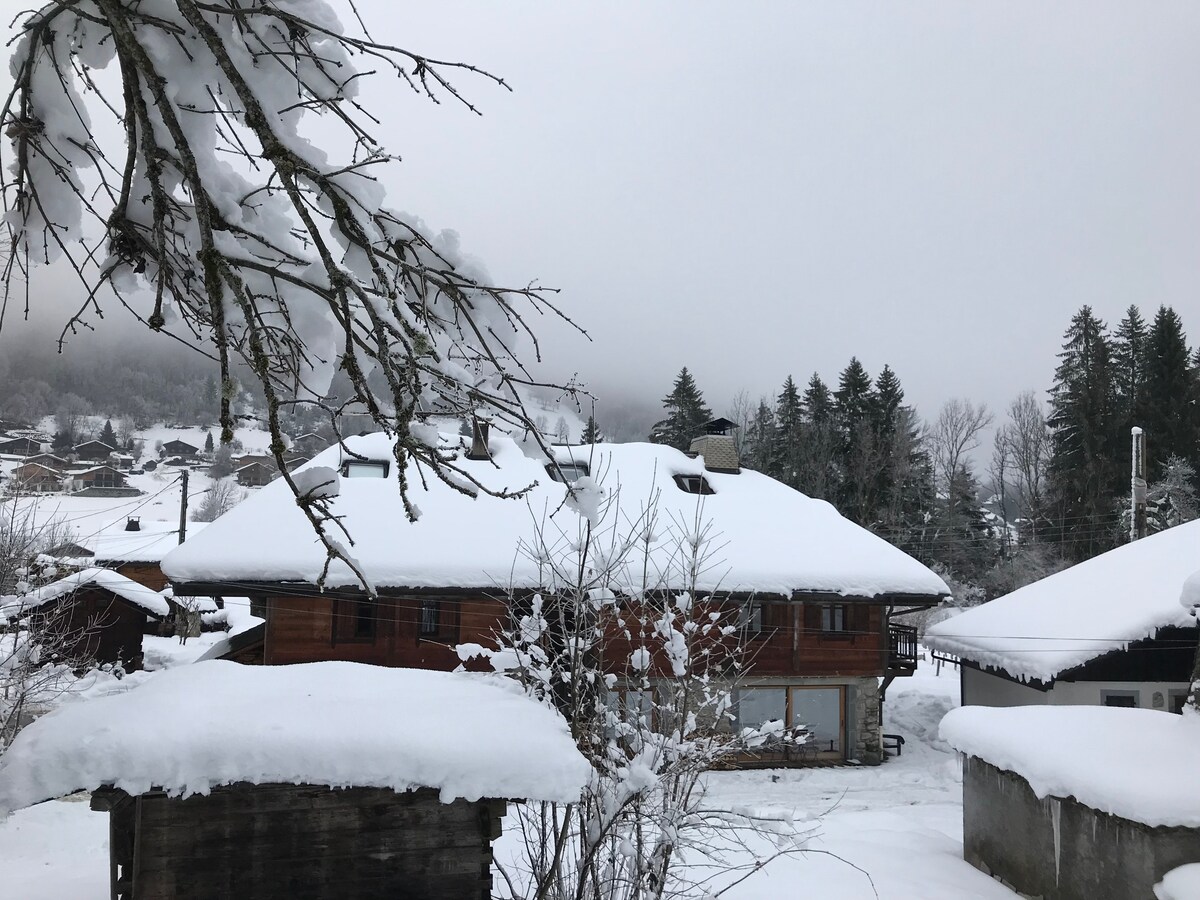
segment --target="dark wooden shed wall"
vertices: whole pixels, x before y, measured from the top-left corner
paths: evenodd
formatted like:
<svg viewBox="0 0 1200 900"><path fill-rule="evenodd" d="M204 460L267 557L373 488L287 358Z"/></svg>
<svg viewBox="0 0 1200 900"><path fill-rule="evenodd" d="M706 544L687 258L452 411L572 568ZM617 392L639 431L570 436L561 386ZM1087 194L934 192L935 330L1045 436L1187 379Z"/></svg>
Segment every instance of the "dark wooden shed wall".
<svg viewBox="0 0 1200 900"><path fill-rule="evenodd" d="M110 810L113 900L336 900L485 900L491 896L491 841L499 835L503 801L440 803L437 791L426 789L400 794L385 789L365 788L333 789L323 786L238 784L182 799L155 793L130 798L119 791L98 792L92 808Z"/></svg>
<svg viewBox="0 0 1200 900"><path fill-rule="evenodd" d="M141 669L143 660L142 641L147 618L145 610L102 588L92 587L78 590L46 605L31 613L30 619L40 619L47 631L63 637L63 649L66 656L77 659L93 659L101 663L120 663L129 671Z"/></svg>

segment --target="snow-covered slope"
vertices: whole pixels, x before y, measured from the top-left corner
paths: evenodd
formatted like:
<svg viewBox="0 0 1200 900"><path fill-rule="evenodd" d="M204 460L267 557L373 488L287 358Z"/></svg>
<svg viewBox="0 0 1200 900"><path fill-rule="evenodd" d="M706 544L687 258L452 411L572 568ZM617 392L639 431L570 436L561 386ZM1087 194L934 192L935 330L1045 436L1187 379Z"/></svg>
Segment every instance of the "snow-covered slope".
<svg viewBox="0 0 1200 900"><path fill-rule="evenodd" d="M647 514L656 516L650 547L634 547L609 586L634 592L644 587L643 572L650 572L650 587L686 586L680 550L692 540L708 541L709 552L696 585L698 589L779 594L813 591L863 597L891 594L937 595L948 593L941 579L905 553L840 516L834 508L753 471L732 475L706 472L703 463L669 447L646 444L600 445L593 448L558 449L559 458L587 458L609 501L616 501L606 520L615 531L598 542L608 550L612 537L632 537ZM494 491L531 489L524 499L504 499L483 495L471 499L425 472L424 484L415 470L408 473L411 500L422 512L417 523L407 522L395 478L342 478L332 509L354 540L350 552L376 587L407 588L451 586L467 588L539 587L545 578L536 555L519 549L538 545L538 528L552 552L579 540L582 518L566 499L566 487L550 478L543 462L527 457L508 436L492 435L493 461L459 460L463 469ZM174 582L318 581L326 557L285 483L275 481L164 558L163 569ZM347 439L349 449L370 459L392 460L390 439L378 434ZM714 493L690 494L677 485L674 475L704 475ZM355 585L358 581L346 565L332 565L327 585ZM339 447L321 452L307 467L340 468Z"/></svg>

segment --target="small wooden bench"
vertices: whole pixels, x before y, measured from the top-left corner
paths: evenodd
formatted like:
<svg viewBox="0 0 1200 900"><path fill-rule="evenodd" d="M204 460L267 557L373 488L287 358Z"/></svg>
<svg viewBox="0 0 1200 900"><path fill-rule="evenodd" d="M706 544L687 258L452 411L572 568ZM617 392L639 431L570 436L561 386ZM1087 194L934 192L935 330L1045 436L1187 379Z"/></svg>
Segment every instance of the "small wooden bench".
<svg viewBox="0 0 1200 900"><path fill-rule="evenodd" d="M902 755L902 749L906 739L902 735L886 733L882 735L883 743L883 748L886 753L892 753L897 756Z"/></svg>

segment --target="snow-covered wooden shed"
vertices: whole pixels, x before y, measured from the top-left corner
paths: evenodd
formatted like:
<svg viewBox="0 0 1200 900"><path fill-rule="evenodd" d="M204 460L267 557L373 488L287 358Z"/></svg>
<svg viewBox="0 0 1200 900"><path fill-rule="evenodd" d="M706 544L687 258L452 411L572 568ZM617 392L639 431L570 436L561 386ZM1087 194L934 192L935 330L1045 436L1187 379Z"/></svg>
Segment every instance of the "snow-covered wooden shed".
<svg viewBox="0 0 1200 900"><path fill-rule="evenodd" d="M1200 561L1200 520L1173 527L1105 553L928 628L924 642L935 651L962 659L962 701L964 705L1008 706L1036 704L1128 706L1179 712L1186 697L1197 644L1196 622L1179 603L1179 588Z"/></svg>
<svg viewBox="0 0 1200 900"><path fill-rule="evenodd" d="M86 568L26 594L0 598L0 623L16 627L29 627L49 638L49 644L64 661L74 664L106 663L119 664L127 670L141 669L142 663L142 641L148 619L162 619L170 612L166 600L154 591L113 571L100 568Z"/></svg>
<svg viewBox="0 0 1200 900"><path fill-rule="evenodd" d="M490 897L491 850L507 800L522 799L568 802L577 799L591 771L559 715L507 683L474 675L385 668L333 662L283 667L255 667L213 660L157 674L132 691L67 706L23 730L0 762L0 814L84 789L92 792L92 806L110 815L110 876L112 900L266 900L360 900L397 896L441 900Z"/></svg>

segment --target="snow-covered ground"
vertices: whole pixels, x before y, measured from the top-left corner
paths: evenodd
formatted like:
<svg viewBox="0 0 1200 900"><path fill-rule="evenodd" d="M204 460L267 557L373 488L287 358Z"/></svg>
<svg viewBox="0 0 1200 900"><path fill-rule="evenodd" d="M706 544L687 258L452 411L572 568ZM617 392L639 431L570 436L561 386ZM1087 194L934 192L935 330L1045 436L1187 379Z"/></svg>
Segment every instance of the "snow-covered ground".
<svg viewBox="0 0 1200 900"><path fill-rule="evenodd" d="M847 900L962 900L1014 900L1016 895L961 860L961 787L958 763L949 748L937 739L940 716L958 703L958 676L951 668L936 677L932 665L925 665L914 678L897 680L890 688L885 716L886 730L906 736L904 754L877 768L843 768L716 773L708 779L713 803L791 810L798 821L816 817L818 834L810 843L810 852L779 860L725 895L740 900L809 896ZM81 795L24 809L0 824L0 864L6 895L31 900L106 900L108 895L107 816L89 811L86 796ZM166 645L154 648L171 662L184 662L208 642L202 638L175 650ZM509 835L502 838L496 854L502 858Z"/></svg>

